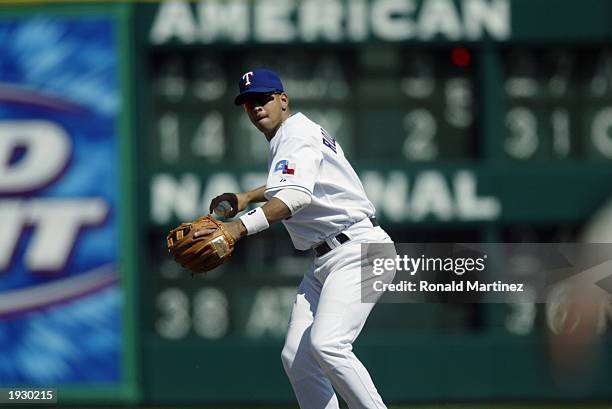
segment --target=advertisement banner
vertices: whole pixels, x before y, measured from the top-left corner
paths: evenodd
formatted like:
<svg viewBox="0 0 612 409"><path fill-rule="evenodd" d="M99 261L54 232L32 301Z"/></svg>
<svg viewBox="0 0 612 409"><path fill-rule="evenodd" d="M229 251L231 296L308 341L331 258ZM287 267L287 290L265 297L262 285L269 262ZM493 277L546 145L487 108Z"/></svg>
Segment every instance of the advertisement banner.
<svg viewBox="0 0 612 409"><path fill-rule="evenodd" d="M114 18L90 16L81 17L55 16L2 18L0 22L0 137L0 305L0 385L25 385L88 387L100 386L117 387L122 381L123 342L122 323L125 302L120 273L120 169L119 116L121 109L119 57Z"/></svg>

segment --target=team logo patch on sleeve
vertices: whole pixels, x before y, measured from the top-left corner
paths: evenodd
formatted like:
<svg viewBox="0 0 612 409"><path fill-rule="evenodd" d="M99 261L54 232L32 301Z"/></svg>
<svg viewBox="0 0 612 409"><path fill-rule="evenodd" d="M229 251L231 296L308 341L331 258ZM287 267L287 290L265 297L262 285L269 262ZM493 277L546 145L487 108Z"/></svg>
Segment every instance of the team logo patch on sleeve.
<svg viewBox="0 0 612 409"><path fill-rule="evenodd" d="M295 163L290 163L286 160L282 160L278 162L277 162L274 169L274 172L281 171L283 175L284 174L294 175L295 173L295 167L296 169Z"/></svg>

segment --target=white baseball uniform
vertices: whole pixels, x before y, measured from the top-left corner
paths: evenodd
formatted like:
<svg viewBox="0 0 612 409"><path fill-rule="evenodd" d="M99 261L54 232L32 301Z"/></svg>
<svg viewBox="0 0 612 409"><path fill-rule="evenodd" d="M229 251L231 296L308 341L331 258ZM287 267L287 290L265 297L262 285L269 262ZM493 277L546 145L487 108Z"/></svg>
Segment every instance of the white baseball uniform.
<svg viewBox="0 0 612 409"><path fill-rule="evenodd" d="M283 364L302 409L330 409L339 407L334 388L352 409L371 408L386 408L366 369L352 351L352 344L360 332L374 304L361 302L361 243L374 242L391 242L389 236L379 227L374 227L370 218L374 216L375 208L368 199L357 175L345 157L340 145L320 126L297 112L284 122L271 140L268 160L269 170L265 194L268 199L281 189L295 189L312 195L311 203L283 222L296 248L304 251L326 242L332 250L315 259L299 286L282 355ZM342 244L334 237L343 232L350 240Z"/></svg>

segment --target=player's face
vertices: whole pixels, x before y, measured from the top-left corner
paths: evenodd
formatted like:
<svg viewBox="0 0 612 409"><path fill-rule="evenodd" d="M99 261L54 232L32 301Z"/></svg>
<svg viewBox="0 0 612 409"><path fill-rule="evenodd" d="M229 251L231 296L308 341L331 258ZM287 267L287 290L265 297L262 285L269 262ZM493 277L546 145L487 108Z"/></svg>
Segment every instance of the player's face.
<svg viewBox="0 0 612 409"><path fill-rule="evenodd" d="M263 133L271 137L286 117L285 113L287 112L288 104L288 98L286 94L282 93L261 93L250 95L245 98L243 105L244 109L247 113L251 122Z"/></svg>

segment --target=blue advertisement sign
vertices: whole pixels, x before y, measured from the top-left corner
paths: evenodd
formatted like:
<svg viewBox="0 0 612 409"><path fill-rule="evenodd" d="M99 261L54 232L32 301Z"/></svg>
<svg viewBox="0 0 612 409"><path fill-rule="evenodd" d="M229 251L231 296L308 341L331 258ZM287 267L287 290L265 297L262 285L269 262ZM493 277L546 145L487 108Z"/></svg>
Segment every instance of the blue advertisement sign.
<svg viewBox="0 0 612 409"><path fill-rule="evenodd" d="M121 381L122 335L122 310L125 304L119 272L120 240L119 210L120 200L120 165L118 119L121 109L117 43L113 18L98 17L50 17L0 19L0 170L0 326L0 385L30 384L47 386L117 384Z"/></svg>

